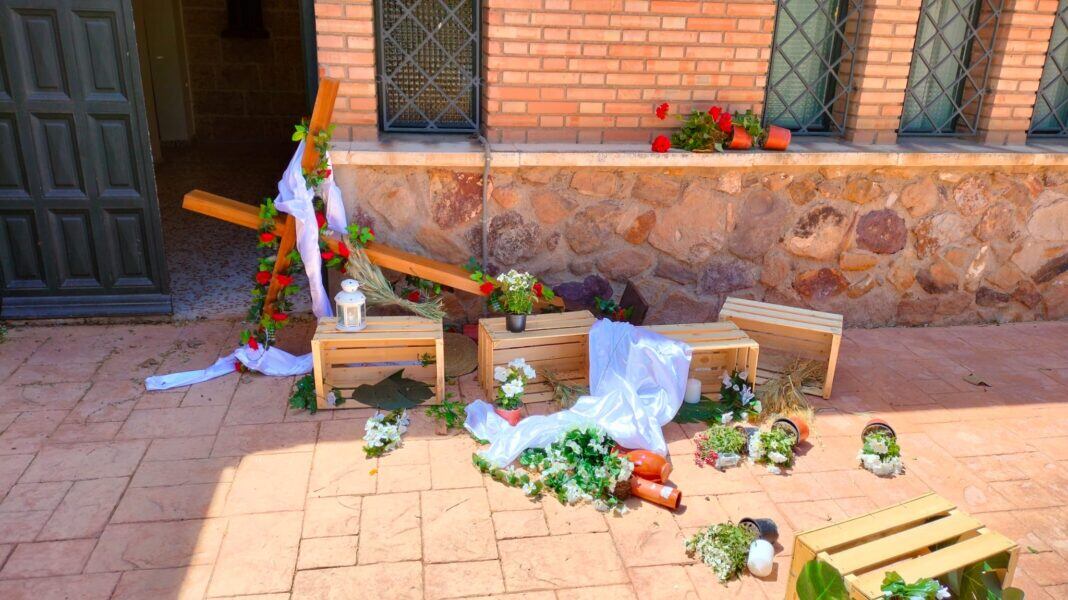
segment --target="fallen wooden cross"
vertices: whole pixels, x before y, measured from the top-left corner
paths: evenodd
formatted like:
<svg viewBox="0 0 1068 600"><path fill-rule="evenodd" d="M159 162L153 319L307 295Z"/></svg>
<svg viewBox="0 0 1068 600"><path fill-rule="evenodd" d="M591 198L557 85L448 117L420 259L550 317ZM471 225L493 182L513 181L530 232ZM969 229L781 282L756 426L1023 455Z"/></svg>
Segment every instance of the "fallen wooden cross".
<svg viewBox="0 0 1068 600"><path fill-rule="evenodd" d="M471 280L469 274L461 267L400 250L377 242L369 242L364 250L369 260L380 267L428 280L461 291L483 295L478 282ZM201 190L196 189L184 194L182 207L185 209L252 229L259 229L261 222L258 207ZM329 125L338 89L338 80L322 77L308 129L302 167L306 171L313 169L320 159L312 141L318 132ZM273 233L280 237L278 251L273 270L274 274L284 273L290 264L288 256L296 244L296 219L291 215L276 218ZM273 277L265 300L264 313L271 314L279 291L278 278ZM326 242L331 250L337 252L342 239L327 231ZM563 307L563 300L556 296L549 304L558 307Z"/></svg>

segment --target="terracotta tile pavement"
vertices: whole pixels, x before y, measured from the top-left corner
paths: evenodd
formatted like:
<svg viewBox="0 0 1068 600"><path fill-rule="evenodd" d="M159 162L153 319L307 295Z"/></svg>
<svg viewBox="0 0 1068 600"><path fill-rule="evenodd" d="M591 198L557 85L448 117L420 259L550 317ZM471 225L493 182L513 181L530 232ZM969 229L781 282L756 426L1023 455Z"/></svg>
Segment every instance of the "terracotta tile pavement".
<svg viewBox="0 0 1068 600"><path fill-rule="evenodd" d="M181 324L15 327L0 349L0 598L6 600L68 598L84 600L321 599L489 598L523 600L666 598L783 598L795 533L934 490L1023 547L1016 580L1031 598L1065 598L1068 588L1068 322L996 326L846 331L834 398L812 400L817 412L813 435L790 474L777 477L747 465L722 473L692 464L694 426L669 425L665 431L675 469L672 479L684 492L683 507L674 513L631 499L631 514L607 517L587 507L563 507L552 498L533 504L518 491L484 479L468 462L475 445L466 435L435 436L429 418L417 411L404 448L378 460L364 458L360 440L368 409L307 414L284 406L294 379L231 375L190 388L148 394L141 379L153 373L205 366L227 348L236 326L229 320ZM781 529L775 571L767 578L744 577L725 586L683 553L680 541L704 525L745 516L772 517ZM874 412L891 420L900 433L908 473L892 480L879 479L855 467L858 429ZM297 351L306 343L309 323L291 329L282 346ZM468 400L477 396L470 376L454 387ZM973 387L960 378L975 370L992 386Z"/></svg>

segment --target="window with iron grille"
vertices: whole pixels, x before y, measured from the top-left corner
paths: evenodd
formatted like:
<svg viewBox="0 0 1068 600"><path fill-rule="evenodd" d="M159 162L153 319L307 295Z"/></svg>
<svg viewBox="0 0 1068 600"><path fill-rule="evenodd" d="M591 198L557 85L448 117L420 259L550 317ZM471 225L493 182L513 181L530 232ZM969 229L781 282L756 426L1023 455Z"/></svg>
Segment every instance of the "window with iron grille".
<svg viewBox="0 0 1068 600"><path fill-rule="evenodd" d="M986 89L993 47L1003 0L922 0L914 50L899 129L900 135L951 136L976 134L978 119Z"/></svg>
<svg viewBox="0 0 1068 600"><path fill-rule="evenodd" d="M844 131L844 122L853 83L853 64L858 32L857 21L863 0L778 0L773 47L765 100L765 123L785 127L799 134L818 135L841 135Z"/></svg>
<svg viewBox="0 0 1068 600"><path fill-rule="evenodd" d="M480 51L479 0L375 0L377 61L377 73L381 127L384 131L465 132L477 131L479 127L479 61Z"/></svg>
<svg viewBox="0 0 1068 600"><path fill-rule="evenodd" d="M1047 56L1037 95L1029 134L1036 135L1068 136L1068 0L1061 0L1055 19Z"/></svg>

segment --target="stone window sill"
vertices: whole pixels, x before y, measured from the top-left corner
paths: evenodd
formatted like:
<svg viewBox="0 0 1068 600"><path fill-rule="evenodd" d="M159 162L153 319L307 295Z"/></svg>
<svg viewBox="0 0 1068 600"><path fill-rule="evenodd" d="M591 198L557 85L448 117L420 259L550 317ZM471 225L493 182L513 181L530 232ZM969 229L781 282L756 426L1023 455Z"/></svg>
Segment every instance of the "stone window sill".
<svg viewBox="0 0 1068 600"><path fill-rule="evenodd" d="M787 152L762 152L693 153L675 150L664 154L650 152L647 145L508 144L492 144L490 149L491 167L498 168L541 167L668 168L816 167L821 166L896 167L999 167L1068 166L1068 141L1045 141L1016 146L987 146L967 142L935 140L911 140L892 145L853 145L839 140L796 139ZM485 156L482 146L474 140L421 136L381 141L336 143L330 155L337 165L382 166L410 166L464 168L483 167Z"/></svg>

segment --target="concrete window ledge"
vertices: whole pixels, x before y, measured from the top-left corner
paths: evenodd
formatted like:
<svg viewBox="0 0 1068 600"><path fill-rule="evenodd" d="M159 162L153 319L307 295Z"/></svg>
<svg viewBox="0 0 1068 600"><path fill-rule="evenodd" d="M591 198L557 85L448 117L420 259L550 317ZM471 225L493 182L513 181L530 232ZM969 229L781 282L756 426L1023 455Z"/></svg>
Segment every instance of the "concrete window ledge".
<svg viewBox="0 0 1068 600"><path fill-rule="evenodd" d="M1068 142L1045 142L1016 146L985 146L973 143L936 140L915 140L892 145L853 145L845 142L807 139L795 140L788 152L750 152L694 153L676 150L661 154L652 152L644 145L490 144L490 155L492 168L545 167L661 168L817 167L822 166L898 167L1011 167L1068 166ZM446 167L451 168L482 167L485 159L484 150L479 142L427 136L405 136L401 138L372 142L338 142L330 154L336 165Z"/></svg>

